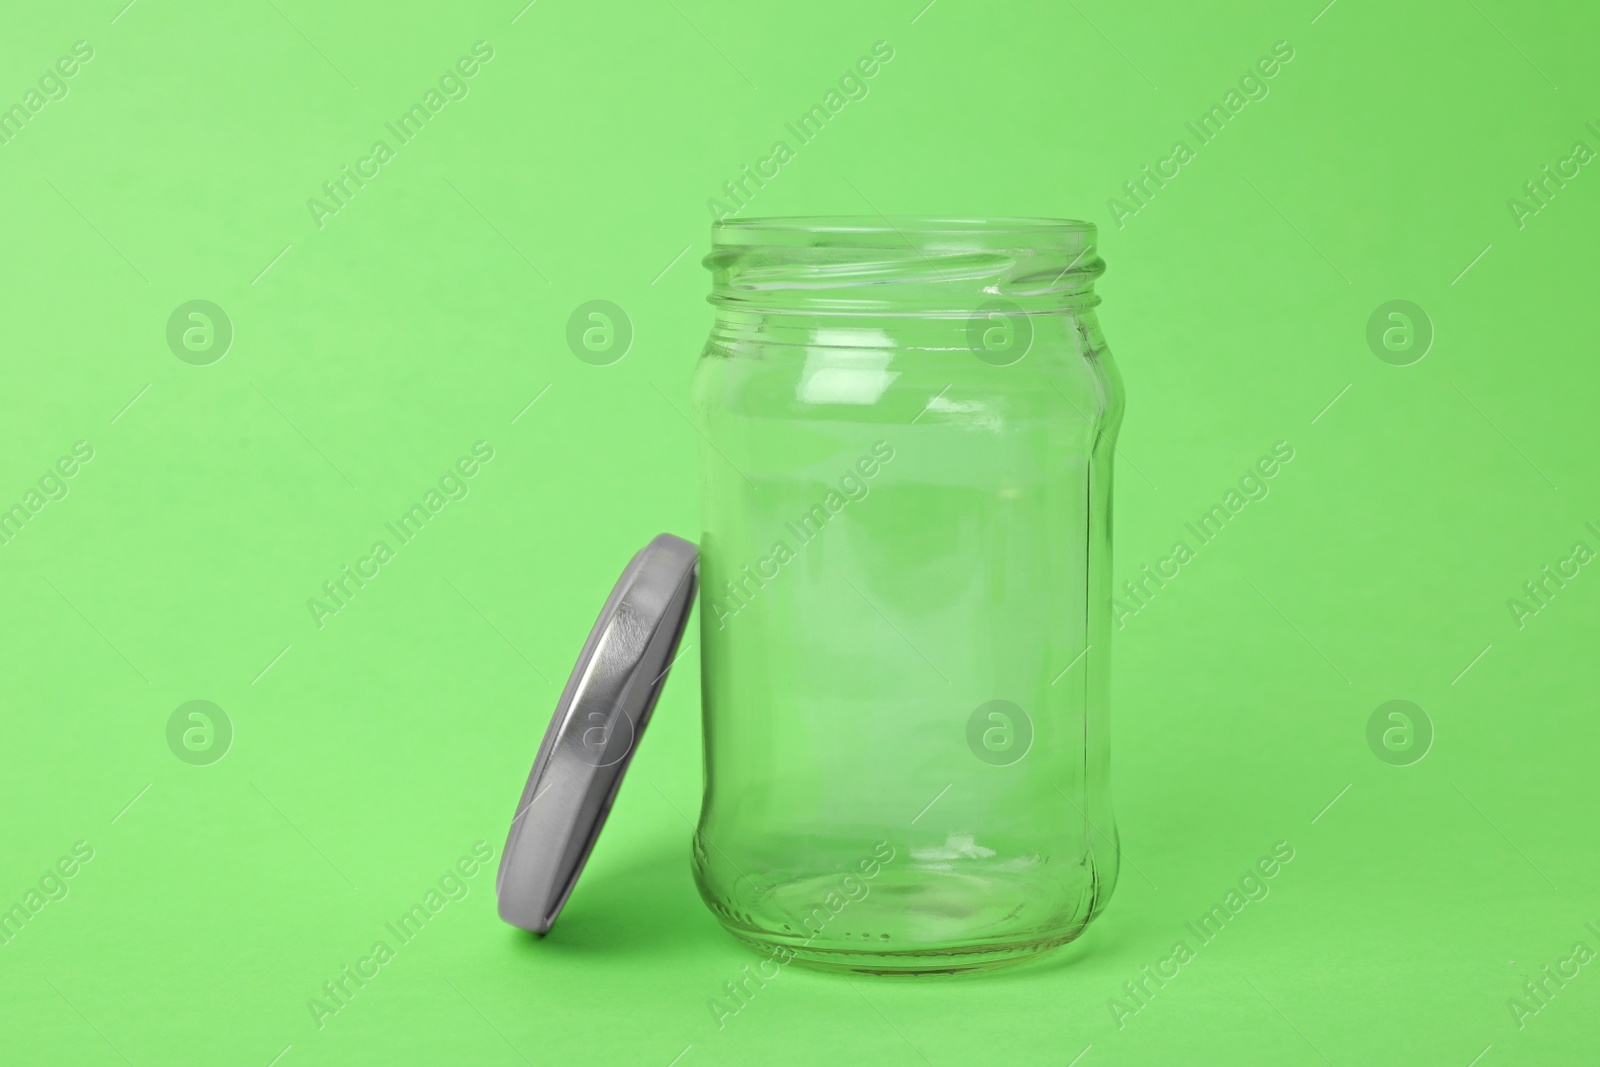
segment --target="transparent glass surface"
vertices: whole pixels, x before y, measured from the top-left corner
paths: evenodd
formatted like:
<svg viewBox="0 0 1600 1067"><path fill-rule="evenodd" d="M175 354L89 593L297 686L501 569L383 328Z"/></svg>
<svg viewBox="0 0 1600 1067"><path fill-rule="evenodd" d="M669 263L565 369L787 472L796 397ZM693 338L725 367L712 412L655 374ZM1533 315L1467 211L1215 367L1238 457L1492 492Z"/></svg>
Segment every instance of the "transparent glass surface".
<svg viewBox="0 0 1600 1067"><path fill-rule="evenodd" d="M1118 850L1109 789L1107 708L1110 641L1110 516L1113 446L1122 408L1121 387L1096 322L1092 284L1101 271L1092 224L1060 220L839 219L726 220L709 257L717 319L694 376L694 414L704 438L700 613L706 785L693 859L700 893L732 934L776 959L877 975L952 972L1012 963L1074 939L1105 904L1118 878Z"/></svg>

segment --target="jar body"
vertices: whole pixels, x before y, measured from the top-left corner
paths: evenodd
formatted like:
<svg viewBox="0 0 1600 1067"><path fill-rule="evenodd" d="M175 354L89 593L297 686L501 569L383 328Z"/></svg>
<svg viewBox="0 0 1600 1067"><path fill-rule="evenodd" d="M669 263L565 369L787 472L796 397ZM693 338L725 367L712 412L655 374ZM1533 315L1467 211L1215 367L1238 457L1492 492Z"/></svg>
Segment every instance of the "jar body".
<svg viewBox="0 0 1600 1067"><path fill-rule="evenodd" d="M898 312L890 303L865 313L723 309L694 374L694 411L705 441L700 613L706 788L693 859L700 893L730 932L761 950L821 967L869 973L935 973L1000 966L1074 939L1105 904L1117 879L1118 851L1109 791L1107 713L1110 620L1110 502L1113 448L1123 400L1091 305L986 314L978 291L970 308ZM1027 350L1013 361L1004 348L1026 333ZM998 330L1000 354L981 350Z"/></svg>

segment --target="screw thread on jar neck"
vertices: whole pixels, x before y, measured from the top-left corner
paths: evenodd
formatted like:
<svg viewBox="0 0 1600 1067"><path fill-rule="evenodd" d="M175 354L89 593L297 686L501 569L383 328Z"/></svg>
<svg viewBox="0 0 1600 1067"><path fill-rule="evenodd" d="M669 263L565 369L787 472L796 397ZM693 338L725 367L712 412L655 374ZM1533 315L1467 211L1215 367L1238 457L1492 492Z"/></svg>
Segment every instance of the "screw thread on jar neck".
<svg viewBox="0 0 1600 1067"><path fill-rule="evenodd" d="M1022 218L956 219L913 217L801 217L722 220L713 226L713 249L702 261L714 278L709 302L723 311L772 314L962 317L984 304L1004 300L1024 314L1048 314L1088 310L1099 303L1092 286L1105 267L1096 250L1096 226L1084 221Z"/></svg>

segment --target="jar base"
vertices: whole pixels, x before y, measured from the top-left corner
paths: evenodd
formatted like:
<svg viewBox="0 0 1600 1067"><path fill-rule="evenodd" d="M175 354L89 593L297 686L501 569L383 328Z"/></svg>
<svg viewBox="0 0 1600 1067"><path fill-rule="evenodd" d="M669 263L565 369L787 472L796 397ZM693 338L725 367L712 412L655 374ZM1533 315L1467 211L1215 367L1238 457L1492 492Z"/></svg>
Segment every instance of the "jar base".
<svg viewBox="0 0 1600 1067"><path fill-rule="evenodd" d="M1003 853L1000 860L982 856L963 863L892 863L888 858L860 875L786 872L759 885L744 877L737 883L744 892L733 898L709 891L701 870L697 870L702 894L725 929L776 965L794 962L808 969L866 975L934 975L984 971L1027 962L1080 936L1104 895L1090 856L1075 864L1021 863Z"/></svg>
<svg viewBox="0 0 1600 1067"><path fill-rule="evenodd" d="M1027 963L1077 939L1084 930L1082 926L1058 936L1005 944L987 944L936 950L889 952L868 950L826 949L753 935L749 932L725 925L725 929L743 944L760 954L781 963L792 963L813 971L883 977L932 977L985 972Z"/></svg>

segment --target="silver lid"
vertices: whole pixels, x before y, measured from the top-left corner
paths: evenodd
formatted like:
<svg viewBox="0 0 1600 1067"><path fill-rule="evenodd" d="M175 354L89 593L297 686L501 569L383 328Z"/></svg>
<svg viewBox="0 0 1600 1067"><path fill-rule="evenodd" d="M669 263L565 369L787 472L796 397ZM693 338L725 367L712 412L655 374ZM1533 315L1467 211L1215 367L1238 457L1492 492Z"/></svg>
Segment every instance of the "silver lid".
<svg viewBox="0 0 1600 1067"><path fill-rule="evenodd" d="M538 751L514 815L496 878L499 915L509 924L541 934L548 932L569 896L611 808L620 783L660 693L692 607L696 581L697 546L664 533L633 557L612 591L581 652Z"/></svg>

